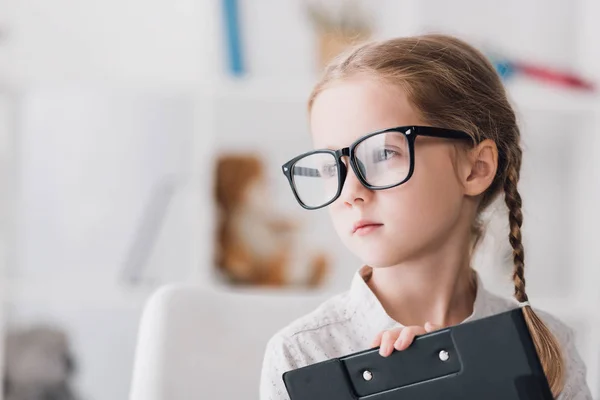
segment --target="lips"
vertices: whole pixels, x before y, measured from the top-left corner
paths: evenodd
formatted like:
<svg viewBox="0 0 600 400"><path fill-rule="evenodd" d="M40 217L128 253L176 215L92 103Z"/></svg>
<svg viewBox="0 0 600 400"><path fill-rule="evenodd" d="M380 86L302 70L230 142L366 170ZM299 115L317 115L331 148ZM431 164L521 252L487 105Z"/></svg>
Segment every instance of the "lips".
<svg viewBox="0 0 600 400"><path fill-rule="evenodd" d="M383 224L373 221L365 220L362 220L358 221L354 224L353 225L351 233L354 234L359 233L367 233L371 232L379 227L383 226Z"/></svg>

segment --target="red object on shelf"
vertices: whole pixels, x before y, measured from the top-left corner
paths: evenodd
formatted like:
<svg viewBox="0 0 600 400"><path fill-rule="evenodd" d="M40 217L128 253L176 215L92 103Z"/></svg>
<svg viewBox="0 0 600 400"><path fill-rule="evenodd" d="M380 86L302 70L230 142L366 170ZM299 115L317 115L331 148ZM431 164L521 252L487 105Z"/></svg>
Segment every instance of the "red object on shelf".
<svg viewBox="0 0 600 400"><path fill-rule="evenodd" d="M591 91L595 91L595 85L591 82L583 79L573 74L565 72L559 71L524 63L516 63L516 66L519 71L529 76L535 77L545 81L548 81L567 86Z"/></svg>

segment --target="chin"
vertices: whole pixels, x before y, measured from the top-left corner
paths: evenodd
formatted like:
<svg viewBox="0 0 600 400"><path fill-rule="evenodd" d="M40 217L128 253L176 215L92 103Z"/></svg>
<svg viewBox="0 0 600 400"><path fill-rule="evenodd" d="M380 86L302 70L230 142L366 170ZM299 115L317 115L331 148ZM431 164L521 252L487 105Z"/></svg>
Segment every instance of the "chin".
<svg viewBox="0 0 600 400"><path fill-rule="evenodd" d="M397 265L416 256L417 245L408 240L385 240L385 238L378 238L374 241L357 241L351 240L346 243L348 249L366 265L376 268L385 268Z"/></svg>

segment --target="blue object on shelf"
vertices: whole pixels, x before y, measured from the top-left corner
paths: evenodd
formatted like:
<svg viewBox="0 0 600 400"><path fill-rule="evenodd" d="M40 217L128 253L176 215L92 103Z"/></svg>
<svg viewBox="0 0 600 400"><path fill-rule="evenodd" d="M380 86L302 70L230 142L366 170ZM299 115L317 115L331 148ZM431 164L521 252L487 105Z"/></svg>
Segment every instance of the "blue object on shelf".
<svg viewBox="0 0 600 400"><path fill-rule="evenodd" d="M505 80L509 78L516 72L516 68L515 67L511 62L503 60L504 61L493 61L493 64L496 70L502 79Z"/></svg>
<svg viewBox="0 0 600 400"><path fill-rule="evenodd" d="M228 65L229 71L235 76L240 76L244 74L244 63L241 45L239 17L239 9L238 0L222 0L222 7L224 19L225 33L227 45Z"/></svg>

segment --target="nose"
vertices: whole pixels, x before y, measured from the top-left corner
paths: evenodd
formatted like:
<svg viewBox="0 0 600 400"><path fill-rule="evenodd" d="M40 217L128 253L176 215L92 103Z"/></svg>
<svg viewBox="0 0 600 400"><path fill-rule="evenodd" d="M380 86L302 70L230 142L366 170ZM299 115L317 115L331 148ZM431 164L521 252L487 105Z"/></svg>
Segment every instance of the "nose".
<svg viewBox="0 0 600 400"><path fill-rule="evenodd" d="M353 207L362 204L370 200L373 194L373 191L364 187L355 174L353 169L349 167L340 197L346 207ZM360 164L358 168L361 168Z"/></svg>

